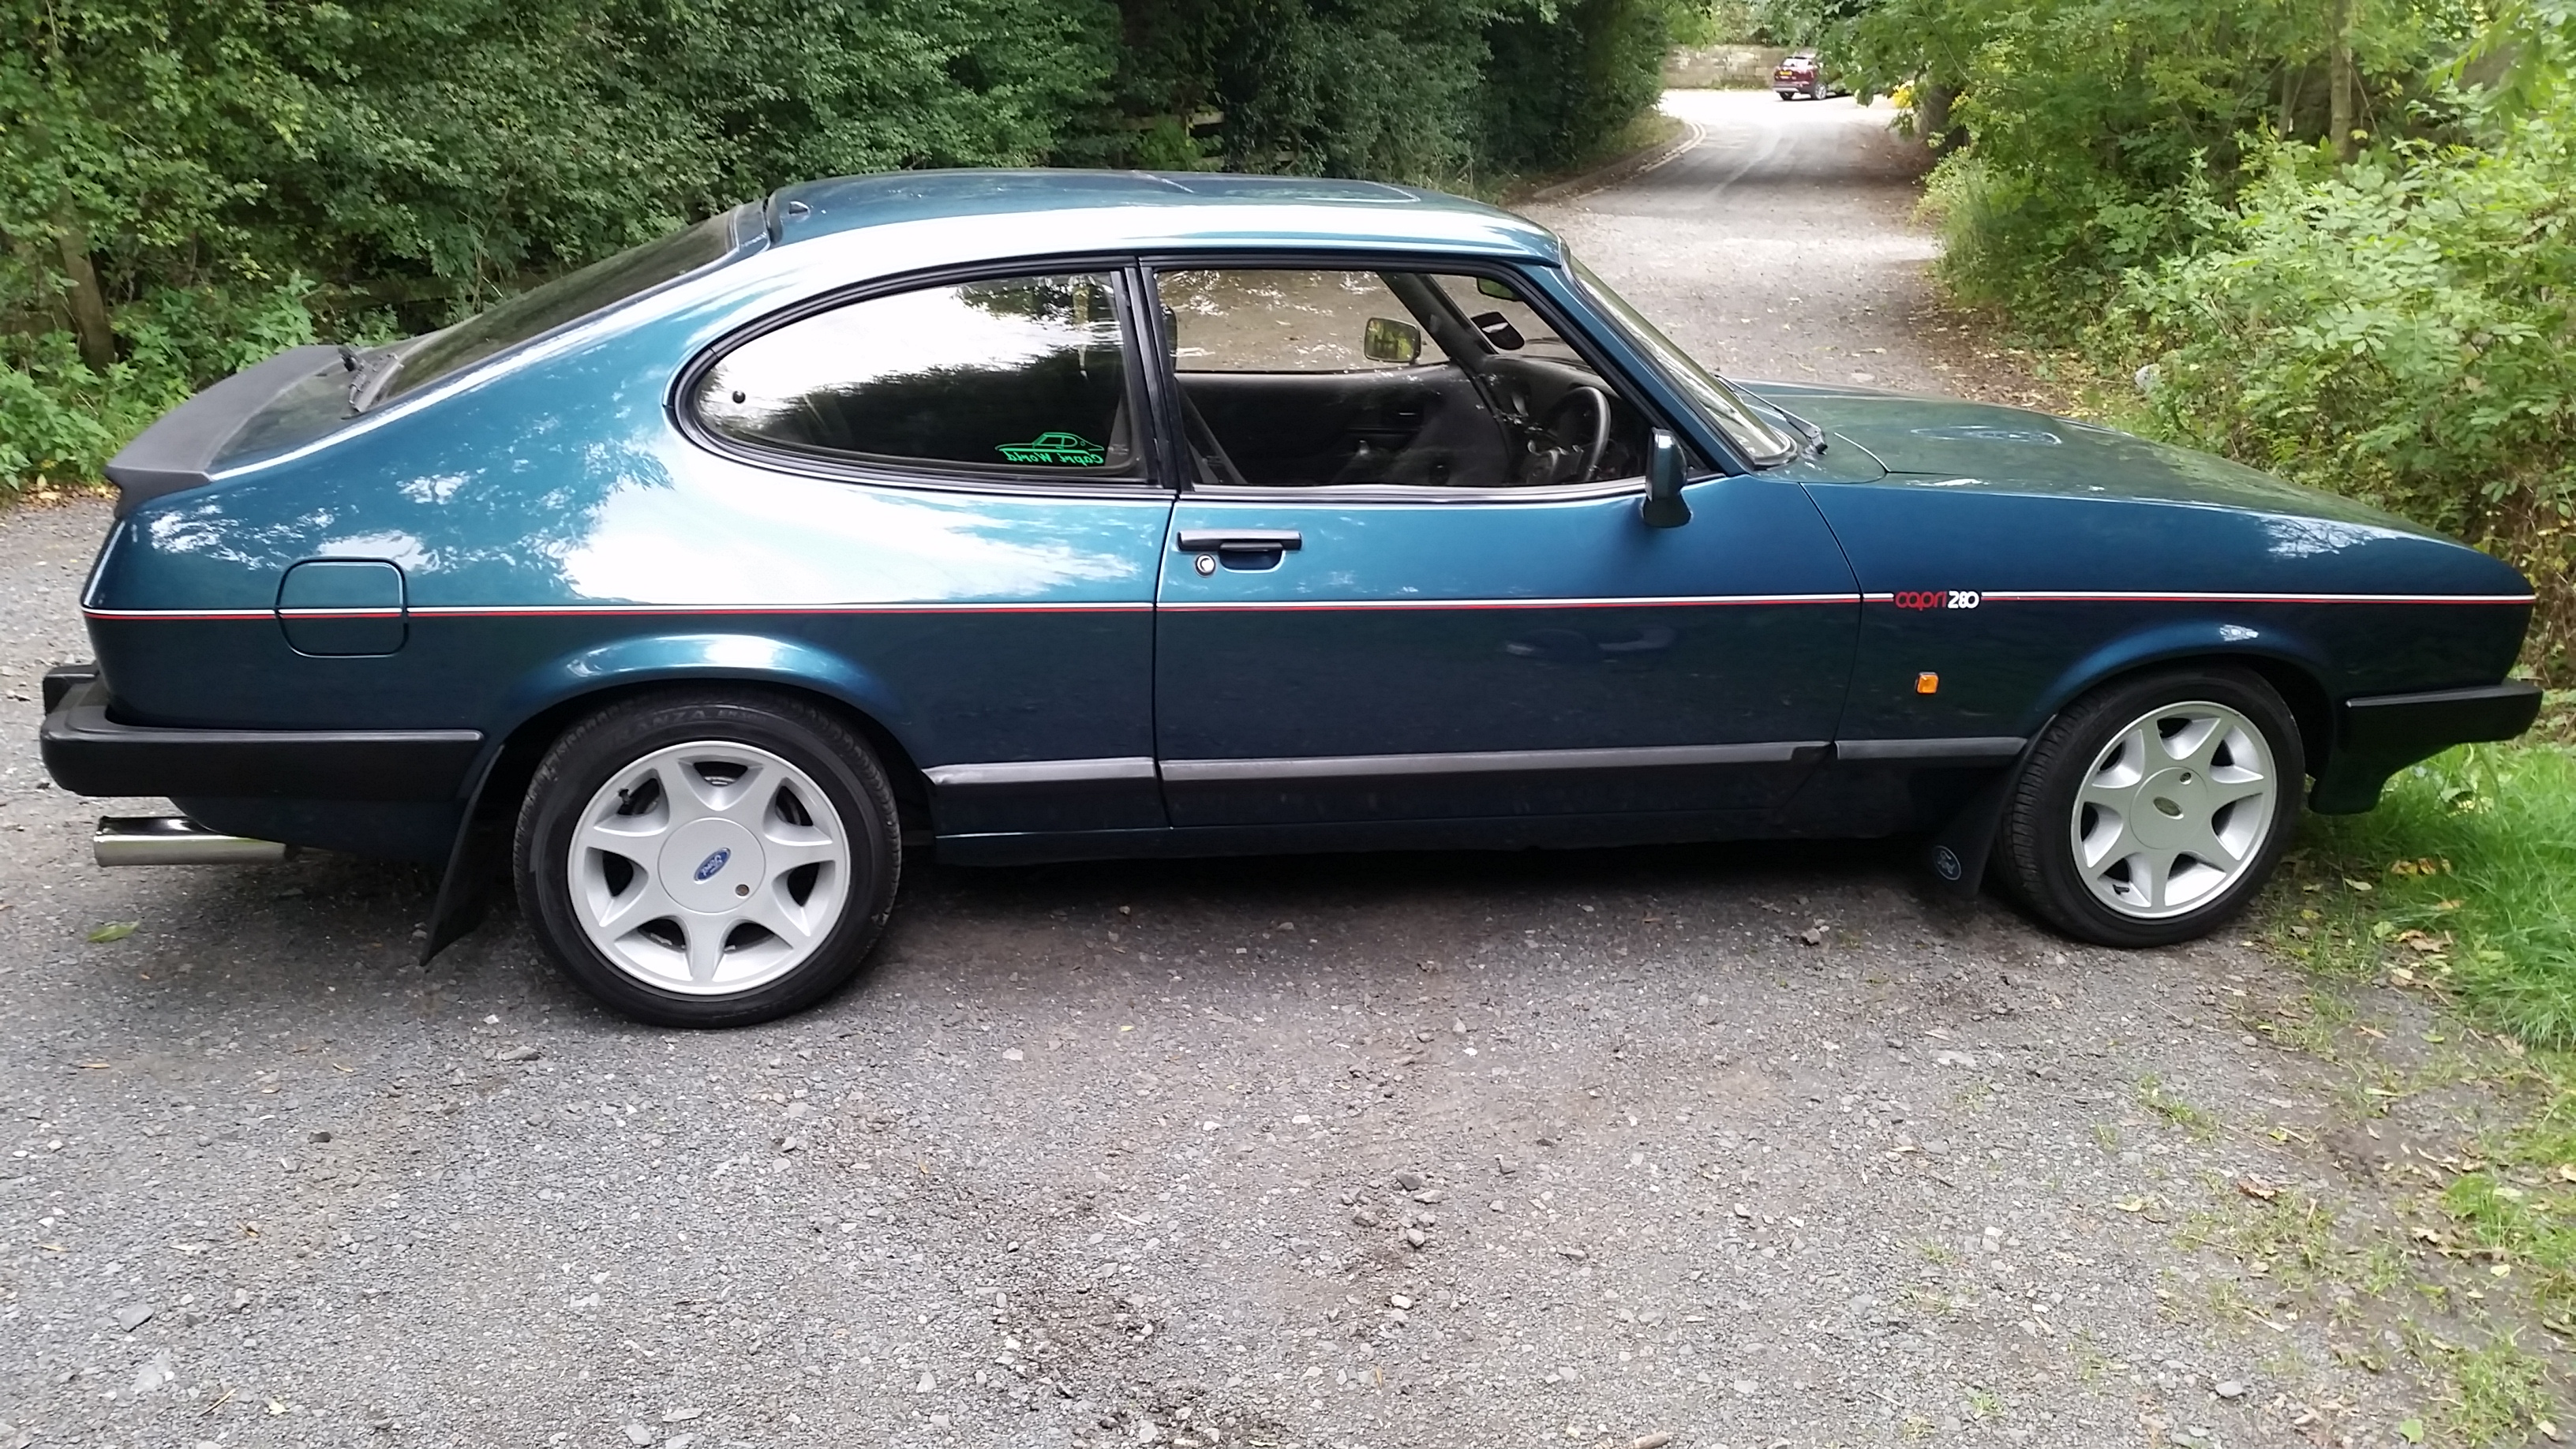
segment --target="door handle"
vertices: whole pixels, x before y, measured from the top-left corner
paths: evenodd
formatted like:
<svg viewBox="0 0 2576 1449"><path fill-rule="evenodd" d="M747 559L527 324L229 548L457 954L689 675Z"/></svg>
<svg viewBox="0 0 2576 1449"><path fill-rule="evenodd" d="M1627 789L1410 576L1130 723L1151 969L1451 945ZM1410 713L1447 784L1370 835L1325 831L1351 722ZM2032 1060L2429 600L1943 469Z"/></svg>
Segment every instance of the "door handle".
<svg viewBox="0 0 2576 1449"><path fill-rule="evenodd" d="M1301 533L1296 530L1261 529L1231 529L1227 530L1182 530L1176 535L1177 550L1192 553L1212 552L1222 554L1297 551L1303 547Z"/></svg>

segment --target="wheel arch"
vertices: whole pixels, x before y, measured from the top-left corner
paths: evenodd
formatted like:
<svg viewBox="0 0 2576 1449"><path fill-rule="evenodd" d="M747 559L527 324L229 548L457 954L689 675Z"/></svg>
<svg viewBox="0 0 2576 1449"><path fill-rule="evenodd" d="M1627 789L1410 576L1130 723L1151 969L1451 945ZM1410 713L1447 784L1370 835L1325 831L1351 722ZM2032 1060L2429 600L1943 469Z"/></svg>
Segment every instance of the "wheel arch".
<svg viewBox="0 0 2576 1449"><path fill-rule="evenodd" d="M2326 671L2322 655L2305 641L2275 630L2227 621L2197 621L2166 626L2121 638L2088 655L2062 671L2034 705L2024 731L2033 735L2081 696L2145 673L2189 664L2224 664L2250 669L2280 694L2297 724L2308 773L2314 776L2334 746L2332 698L2324 682Z"/></svg>
<svg viewBox="0 0 2576 1449"><path fill-rule="evenodd" d="M856 728L878 753L906 813L928 807L927 779L904 735L909 721L899 701L876 677L846 659L800 641L739 634L694 634L623 640L566 655L531 673L511 696L506 714L513 722L496 733L499 741L477 786L486 799L498 789L513 811L545 750L576 720L623 701L659 690L683 687L740 686L800 697L828 709Z"/></svg>
<svg viewBox="0 0 2576 1449"><path fill-rule="evenodd" d="M577 721L621 702L680 687L736 686L792 697L820 706L857 730L877 752L896 800L900 826L908 842L927 837L931 827L929 780L897 725L904 716L875 679L841 659L799 642L738 635L695 635L624 641L560 658L532 673L510 697L506 720L476 768L427 929L423 961L471 929L482 913L496 867L509 856L509 842L529 786L547 750Z"/></svg>

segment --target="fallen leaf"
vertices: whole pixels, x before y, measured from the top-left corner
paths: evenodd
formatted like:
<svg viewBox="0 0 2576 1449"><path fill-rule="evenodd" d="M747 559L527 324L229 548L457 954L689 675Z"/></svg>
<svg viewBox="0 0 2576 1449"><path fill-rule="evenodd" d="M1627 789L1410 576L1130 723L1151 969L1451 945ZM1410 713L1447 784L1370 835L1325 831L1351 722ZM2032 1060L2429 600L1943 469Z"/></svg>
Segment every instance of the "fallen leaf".
<svg viewBox="0 0 2576 1449"><path fill-rule="evenodd" d="M2343 883L2357 892L2367 893L2374 890L2374 886L2368 882L2351 878L2345 878Z"/></svg>
<svg viewBox="0 0 2576 1449"><path fill-rule="evenodd" d="M2422 1420L2411 1418L2401 1421L2396 1427L2396 1432L2410 1444L2420 1444L2425 1436L2425 1427Z"/></svg>
<svg viewBox="0 0 2576 1449"><path fill-rule="evenodd" d="M2258 1178L2247 1177L2238 1179L2235 1184L2238 1191L2246 1196L2267 1202L2272 1200L2278 1195L2278 1188Z"/></svg>
<svg viewBox="0 0 2576 1449"><path fill-rule="evenodd" d="M92 943L107 943L123 939L133 934L139 925L139 921L108 922L87 933L86 940Z"/></svg>
<svg viewBox="0 0 2576 1449"><path fill-rule="evenodd" d="M2111 1202L2111 1206L2120 1211L2131 1213L2138 1213L2144 1211L2147 1202L2142 1198L2130 1198Z"/></svg>

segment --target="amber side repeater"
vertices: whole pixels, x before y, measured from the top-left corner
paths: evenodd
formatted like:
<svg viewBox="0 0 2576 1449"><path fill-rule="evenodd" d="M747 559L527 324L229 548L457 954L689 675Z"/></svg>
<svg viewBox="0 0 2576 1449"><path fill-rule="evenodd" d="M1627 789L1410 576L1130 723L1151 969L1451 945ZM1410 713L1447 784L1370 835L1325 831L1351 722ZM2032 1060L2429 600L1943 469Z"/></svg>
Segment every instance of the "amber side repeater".
<svg viewBox="0 0 2576 1449"><path fill-rule="evenodd" d="M1934 672L1921 672L1916 675L1914 686L1916 694L1931 695L1937 693L1939 686L1939 675Z"/></svg>

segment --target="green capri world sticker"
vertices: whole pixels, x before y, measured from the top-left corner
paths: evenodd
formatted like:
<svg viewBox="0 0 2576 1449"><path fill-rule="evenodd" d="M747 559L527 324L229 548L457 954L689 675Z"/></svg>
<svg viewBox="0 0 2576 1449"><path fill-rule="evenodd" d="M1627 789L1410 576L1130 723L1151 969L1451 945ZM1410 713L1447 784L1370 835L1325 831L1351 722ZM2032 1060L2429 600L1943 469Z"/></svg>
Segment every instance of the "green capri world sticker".
<svg viewBox="0 0 2576 1449"><path fill-rule="evenodd" d="M1104 448L1071 432L1051 431L1042 433L1028 443L997 445L997 451L1009 462L1077 466L1101 466L1105 460Z"/></svg>

